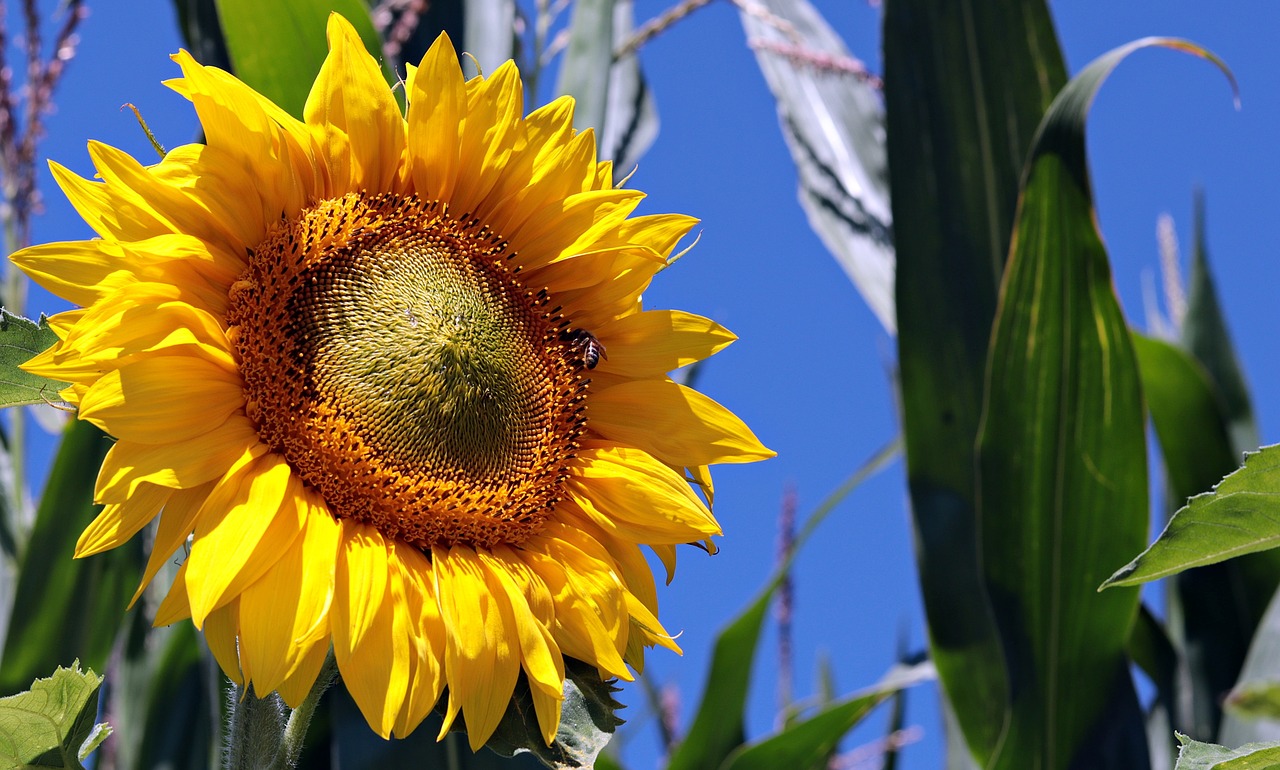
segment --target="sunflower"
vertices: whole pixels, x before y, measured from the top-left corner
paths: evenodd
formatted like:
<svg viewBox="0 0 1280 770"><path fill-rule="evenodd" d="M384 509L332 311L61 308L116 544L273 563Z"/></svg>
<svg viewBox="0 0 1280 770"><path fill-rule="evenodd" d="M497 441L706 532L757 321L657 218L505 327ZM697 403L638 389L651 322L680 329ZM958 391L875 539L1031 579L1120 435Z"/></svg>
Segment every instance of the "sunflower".
<svg viewBox="0 0 1280 770"><path fill-rule="evenodd" d="M194 103L207 143L179 147L149 168L109 145L88 146L101 182L50 165L64 193L101 238L36 246L12 257L36 282L80 307L50 319L60 341L25 365L26 370L70 383L61 396L115 440L98 474L95 496L104 509L78 540L80 558L116 547L159 517L141 591L191 535L189 551L154 619L157 625L191 618L229 678L295 706L308 694L331 647L346 686L373 730L384 737L412 732L448 688L443 734L462 712L473 750L487 742L524 673L543 737L550 743L558 726L567 656L589 662L605 677L630 680L648 646L679 649L658 620L654 579L642 546L652 549L672 575L675 545L717 536L707 465L773 456L731 411L667 377L670 371L709 356L735 339L716 323L684 312L642 309L640 295L696 220L680 215L631 216L643 194L613 186L611 163L598 161L593 132L572 129L573 100L565 97L523 116L521 80L511 61L486 76L464 80L454 48L443 34L406 78L404 112L350 24L335 14L328 24L329 52L298 120L224 71L175 55L183 76L166 84Z"/></svg>

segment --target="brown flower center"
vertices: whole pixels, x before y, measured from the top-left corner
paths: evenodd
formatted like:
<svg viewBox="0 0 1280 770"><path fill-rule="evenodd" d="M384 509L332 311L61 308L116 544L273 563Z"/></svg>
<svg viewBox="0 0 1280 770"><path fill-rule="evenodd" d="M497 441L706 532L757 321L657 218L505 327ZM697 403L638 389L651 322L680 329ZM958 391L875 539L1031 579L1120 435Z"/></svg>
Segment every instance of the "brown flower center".
<svg viewBox="0 0 1280 770"><path fill-rule="evenodd" d="M274 229L250 256L248 269L231 289L228 320L245 381L246 407L260 434L326 500L333 515L371 523L386 536L425 548L435 544L518 545L537 532L558 500L566 469L584 429L585 381L581 356L544 291L532 292L516 279L513 255L502 240L468 216L454 217L443 203L390 194L351 194L318 203Z"/></svg>

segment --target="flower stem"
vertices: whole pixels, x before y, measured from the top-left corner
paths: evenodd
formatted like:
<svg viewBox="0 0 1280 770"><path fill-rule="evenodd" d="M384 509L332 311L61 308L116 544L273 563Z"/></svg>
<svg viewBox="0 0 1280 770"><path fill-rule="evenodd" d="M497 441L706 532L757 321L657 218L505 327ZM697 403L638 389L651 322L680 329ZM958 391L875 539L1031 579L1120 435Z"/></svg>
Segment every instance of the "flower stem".
<svg viewBox="0 0 1280 770"><path fill-rule="evenodd" d="M281 750L273 767L282 769L295 767L302 750L309 725L321 696L336 679L339 670L331 647L316 681L311 690L303 701L290 715L285 728Z"/></svg>
<svg viewBox="0 0 1280 770"><path fill-rule="evenodd" d="M332 650L330 650L314 685L302 703L290 712L277 692L258 698L251 686L245 687L233 684L229 690L231 712L227 729L227 738L223 761L223 770L255 770L262 767L271 770L291 770L296 766L304 744L306 732L322 694L334 681L338 671Z"/></svg>

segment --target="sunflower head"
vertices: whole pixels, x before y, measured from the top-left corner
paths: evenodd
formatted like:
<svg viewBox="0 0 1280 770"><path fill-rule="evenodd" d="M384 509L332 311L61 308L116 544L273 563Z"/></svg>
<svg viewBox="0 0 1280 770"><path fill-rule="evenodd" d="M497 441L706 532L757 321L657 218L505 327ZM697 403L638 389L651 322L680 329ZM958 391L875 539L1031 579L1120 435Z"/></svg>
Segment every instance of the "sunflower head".
<svg viewBox="0 0 1280 770"><path fill-rule="evenodd" d="M27 364L28 370L71 383L62 396L115 440L99 474L95 495L105 508L79 541L80 557L116 546L159 518L143 586L190 536L190 551L156 615L157 624L192 618L230 678L296 704L305 696L331 646L347 686L372 728L383 736L413 731L448 687L444 732L462 712L473 749L491 736L521 674L528 680L542 736L550 743L558 724L567 656L588 662L604 677L630 679L647 646L677 647L658 620L655 584L642 546L674 568L674 546L720 534L709 508L711 463L752 461L772 456L733 413L667 375L731 343L733 336L709 320L679 311L643 310L639 296L695 221L680 215L632 215L643 195L613 186L610 163L597 161L593 134L572 129L572 100L565 97L524 116L520 78L510 61L485 78L463 79L450 39L442 34L407 79L404 112L350 25L334 14L328 26L330 50L299 121L227 73L175 54L183 76L168 84L194 104L208 143L179 147L149 168L112 147L89 145L100 181L85 180L54 164L55 178L100 239L35 246L12 257L35 281L80 306L51 320L60 342Z"/></svg>

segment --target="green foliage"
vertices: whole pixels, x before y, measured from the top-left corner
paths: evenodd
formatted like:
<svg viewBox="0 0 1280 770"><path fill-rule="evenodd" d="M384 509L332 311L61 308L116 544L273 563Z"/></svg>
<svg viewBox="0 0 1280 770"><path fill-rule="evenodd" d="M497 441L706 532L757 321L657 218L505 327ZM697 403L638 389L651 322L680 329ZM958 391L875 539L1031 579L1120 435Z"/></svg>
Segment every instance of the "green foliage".
<svg viewBox="0 0 1280 770"><path fill-rule="evenodd" d="M58 339L43 316L37 321L29 320L0 309L0 408L33 404L45 404L59 401L58 393L68 384L22 371L19 367L36 354L49 348Z"/></svg>
<svg viewBox="0 0 1280 770"><path fill-rule="evenodd" d="M26 767L66 768L70 770L80 770L82 763L112 732L106 724L95 724L99 689L104 678L95 674L92 668L81 672L78 660L69 668L58 667L51 677L34 680L29 691L0 699L0 765L13 768Z"/></svg>

